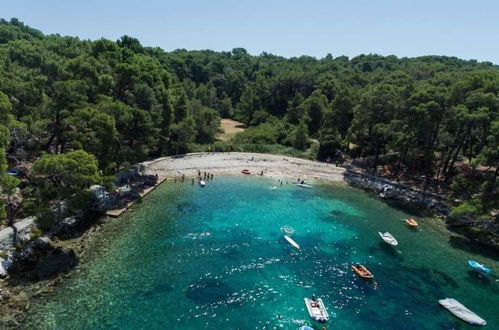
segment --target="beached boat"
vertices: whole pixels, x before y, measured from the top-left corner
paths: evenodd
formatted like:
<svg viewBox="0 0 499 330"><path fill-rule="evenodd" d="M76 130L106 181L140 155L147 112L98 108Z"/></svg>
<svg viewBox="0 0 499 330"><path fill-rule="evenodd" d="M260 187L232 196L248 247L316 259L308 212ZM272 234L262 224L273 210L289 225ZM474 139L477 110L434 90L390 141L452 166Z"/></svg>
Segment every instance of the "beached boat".
<svg viewBox="0 0 499 330"><path fill-rule="evenodd" d="M379 232L380 237L387 243L393 246L397 246L398 245L398 241L388 232L383 232L385 233Z"/></svg>
<svg viewBox="0 0 499 330"><path fill-rule="evenodd" d="M290 237L286 235L284 235L284 238L294 247L298 249L300 249L300 246Z"/></svg>
<svg viewBox="0 0 499 330"><path fill-rule="evenodd" d="M481 264L474 260L468 260L468 265L474 269L482 274L487 275L491 273L491 269L482 264Z"/></svg>
<svg viewBox="0 0 499 330"><path fill-rule="evenodd" d="M418 226L418 225L417 221L411 218L407 218L406 220L405 218L405 223L406 221L407 225L413 228L417 228Z"/></svg>
<svg viewBox="0 0 499 330"><path fill-rule="evenodd" d="M251 171L247 169L243 169L242 172L244 174L249 174L247 175L251 174Z"/></svg>
<svg viewBox="0 0 499 330"><path fill-rule="evenodd" d="M318 322L323 323L327 322L329 320L329 316L327 311L321 298L316 299L314 298L310 299L308 298L304 298L305 304L311 318Z"/></svg>
<svg viewBox="0 0 499 330"><path fill-rule="evenodd" d="M468 309L466 307L456 300L451 298L447 298L445 299L439 300L439 303L450 312L457 317L466 322L473 325L486 325L486 321Z"/></svg>
<svg viewBox="0 0 499 330"><path fill-rule="evenodd" d="M355 264L357 265L352 266L352 270L358 275L363 278L367 279L371 279L374 278L373 274L364 266L359 264Z"/></svg>
<svg viewBox="0 0 499 330"><path fill-rule="evenodd" d="M202 180L200 182L199 180L199 185L202 187L206 186L206 182Z"/></svg>

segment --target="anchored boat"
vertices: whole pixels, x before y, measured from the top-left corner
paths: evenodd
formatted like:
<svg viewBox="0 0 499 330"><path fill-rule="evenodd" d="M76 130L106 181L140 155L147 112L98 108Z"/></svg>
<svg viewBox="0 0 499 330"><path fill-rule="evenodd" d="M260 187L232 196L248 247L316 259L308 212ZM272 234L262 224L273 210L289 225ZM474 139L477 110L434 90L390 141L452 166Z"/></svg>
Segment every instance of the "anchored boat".
<svg viewBox="0 0 499 330"><path fill-rule="evenodd" d="M298 245L291 237L290 237L286 235L284 235L284 238L294 247L298 249L300 249L299 243Z"/></svg>
<svg viewBox="0 0 499 330"><path fill-rule="evenodd" d="M327 311L321 298L316 299L318 298L313 297L312 299L306 298L304 298L305 304L311 318L318 322L323 323L327 322L329 320L329 316Z"/></svg>
<svg viewBox="0 0 499 330"><path fill-rule="evenodd" d="M491 269L482 264L481 264L474 260L468 260L468 265L474 269L475 270L485 275L487 275L491 273Z"/></svg>
<svg viewBox="0 0 499 330"><path fill-rule="evenodd" d="M199 180L199 184L202 188L203 187L206 185L206 182L202 180L200 182Z"/></svg>
<svg viewBox="0 0 499 330"><path fill-rule="evenodd" d="M447 298L445 299L439 300L439 303L450 312L457 317L464 321L473 325L486 325L486 321L468 309L466 307L456 300L451 298Z"/></svg>
<svg viewBox="0 0 499 330"><path fill-rule="evenodd" d="M393 246L397 246L398 245L398 241L388 232L383 232L385 233L379 232L380 237L387 243Z"/></svg>
<svg viewBox="0 0 499 330"><path fill-rule="evenodd" d="M357 265L352 266L352 270L359 276L366 279L370 279L374 278L373 274L364 266L359 264L355 264Z"/></svg>
<svg viewBox="0 0 499 330"><path fill-rule="evenodd" d="M407 218L409 219L405 219L405 221L407 224L409 226L413 228L417 228L418 226L418 225L417 221L411 218Z"/></svg>

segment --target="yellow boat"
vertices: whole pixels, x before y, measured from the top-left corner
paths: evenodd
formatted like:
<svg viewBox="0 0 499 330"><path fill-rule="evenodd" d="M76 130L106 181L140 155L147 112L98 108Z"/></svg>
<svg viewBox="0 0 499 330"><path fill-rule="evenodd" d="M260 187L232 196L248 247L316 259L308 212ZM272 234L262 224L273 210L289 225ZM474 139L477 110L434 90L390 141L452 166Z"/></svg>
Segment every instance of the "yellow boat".
<svg viewBox="0 0 499 330"><path fill-rule="evenodd" d="M405 221L410 227L414 228L418 227L418 223L416 222L417 221L411 218L407 218L409 219L405 219Z"/></svg>
<svg viewBox="0 0 499 330"><path fill-rule="evenodd" d="M364 266L359 264L355 264L357 265L352 266L352 270L356 272L356 274L363 278L367 279L371 279L374 278L373 274Z"/></svg>

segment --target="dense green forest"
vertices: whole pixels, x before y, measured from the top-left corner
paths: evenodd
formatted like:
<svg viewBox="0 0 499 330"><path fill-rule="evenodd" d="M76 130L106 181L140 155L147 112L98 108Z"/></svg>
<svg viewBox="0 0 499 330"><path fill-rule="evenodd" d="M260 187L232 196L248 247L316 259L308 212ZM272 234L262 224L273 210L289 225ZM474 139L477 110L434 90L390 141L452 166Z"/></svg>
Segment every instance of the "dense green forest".
<svg viewBox="0 0 499 330"><path fill-rule="evenodd" d="M254 57L241 47L225 52L176 50L168 53L159 48L143 47L137 39L124 35L117 42L104 39L93 41L55 35L46 35L14 19L0 21L0 178L6 204L19 186L24 197L23 207L9 212L24 216L39 212L51 201L78 194L91 184L110 180L108 176L135 163L154 157L217 148L227 151L284 152L320 160L363 159L360 165L372 172L388 166L391 178L422 177L421 185L430 190L451 189L452 197L463 202L454 212L486 217L497 206L497 179L499 168L499 67L487 62L467 61L452 57L436 56L401 58L394 56L362 55L352 58L328 55L321 59L305 56L289 59L265 53ZM249 128L228 142L216 141L220 118L231 118L245 123ZM31 183L23 184L5 172L24 163L32 164ZM7 216L2 206L1 217Z"/></svg>

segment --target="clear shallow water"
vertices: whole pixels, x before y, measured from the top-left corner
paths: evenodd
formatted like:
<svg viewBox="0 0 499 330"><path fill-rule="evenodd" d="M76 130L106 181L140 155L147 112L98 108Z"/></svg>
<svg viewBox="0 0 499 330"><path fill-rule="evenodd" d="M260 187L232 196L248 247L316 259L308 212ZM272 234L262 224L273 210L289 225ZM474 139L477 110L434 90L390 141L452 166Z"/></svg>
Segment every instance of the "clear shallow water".
<svg viewBox="0 0 499 330"><path fill-rule="evenodd" d="M217 178L203 189L189 184L164 184L149 195L143 203L104 229L100 236L108 241L92 248L74 272L53 294L35 303L32 321L26 326L53 329L96 329L103 328L126 329L295 329L304 324L312 325L302 299L315 293L324 299L331 317L328 327L338 329L451 329L468 328L437 305L438 298L453 297L487 320L489 329L499 328L498 298L499 284L497 277L483 279L468 271L466 260L472 258L488 264L497 274L499 263L476 251L463 250L459 242L442 227L429 220L420 220L421 231L410 230L403 221L408 214L388 206L373 196L343 185L317 185L311 190L288 185L271 189L271 179L243 178ZM349 266L356 262L364 263L376 276L378 287L355 276ZM383 243L377 234L378 230L389 230L401 243L394 249ZM282 226L292 227L296 232L291 236L301 245L301 250L296 250L283 239Z"/></svg>

